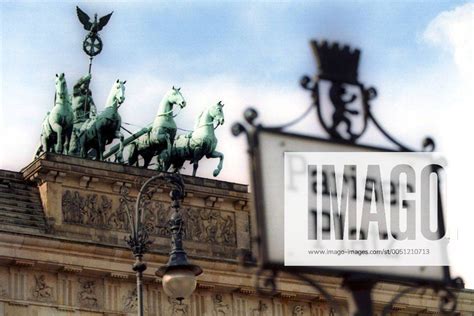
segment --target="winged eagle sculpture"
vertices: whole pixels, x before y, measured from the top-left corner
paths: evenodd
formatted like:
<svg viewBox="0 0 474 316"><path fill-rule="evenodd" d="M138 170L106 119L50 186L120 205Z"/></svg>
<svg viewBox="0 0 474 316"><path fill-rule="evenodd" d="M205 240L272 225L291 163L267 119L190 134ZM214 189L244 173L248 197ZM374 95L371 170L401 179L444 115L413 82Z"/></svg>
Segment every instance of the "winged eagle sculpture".
<svg viewBox="0 0 474 316"><path fill-rule="evenodd" d="M90 31L90 33L96 34L97 33L102 30L105 25L107 25L107 24L111 17L113 13L113 12L100 18L101 19L97 20L97 14L94 15L94 20L92 21L88 14L87 14L77 6L76 8L77 14L79 20L83 25L85 30Z"/></svg>
<svg viewBox="0 0 474 316"><path fill-rule="evenodd" d="M98 32L102 30L104 26L108 23L113 13L113 12L98 19L97 14L94 15L94 20L91 20L88 14L87 14L76 5L76 10L78 18L85 30L89 31L83 43L83 49L86 54L90 57L89 74L91 70L91 66L92 58L97 55L102 51L103 45Z"/></svg>

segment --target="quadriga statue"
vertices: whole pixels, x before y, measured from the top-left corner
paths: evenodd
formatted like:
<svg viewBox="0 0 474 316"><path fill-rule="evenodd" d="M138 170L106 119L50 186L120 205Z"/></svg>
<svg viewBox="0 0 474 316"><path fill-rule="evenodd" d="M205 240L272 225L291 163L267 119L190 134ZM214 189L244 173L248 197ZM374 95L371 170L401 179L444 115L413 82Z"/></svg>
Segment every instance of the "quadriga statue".
<svg viewBox="0 0 474 316"><path fill-rule="evenodd" d="M71 107L66 81L64 73L56 74L55 85L56 89L53 108L46 116L42 124L41 139L41 143L35 155L38 156L43 152L53 152L63 154L67 154L72 131L73 121L73 113Z"/></svg>
<svg viewBox="0 0 474 316"><path fill-rule="evenodd" d="M140 136L130 144L128 160L128 164L139 166L139 156L143 157L144 164L143 167L147 168L154 156L158 155L160 157L157 157L158 162L165 161L167 156L171 154L173 142L176 135L177 127L173 117L175 117L174 110L175 106L179 106L182 110L186 105L186 102L180 91L180 88L176 88L173 86L164 96L159 105L158 111L154 120L152 127L148 128L147 132Z"/></svg>
<svg viewBox="0 0 474 316"><path fill-rule="evenodd" d="M120 147L116 157L119 162L123 162L122 154L123 150L123 141L124 137L120 130L121 126L121 117L118 111L119 107L125 101L125 85L126 81L121 81L118 79L114 83L108 97L104 110L99 114L86 120L83 124L79 132L79 138L80 154L83 158L87 158L90 150L95 150L97 160L102 160L106 145L111 143L114 139L118 138L120 141Z"/></svg>
<svg viewBox="0 0 474 316"><path fill-rule="evenodd" d="M196 176L199 162L203 157L210 158L219 158L219 162L216 168L213 172L214 178L219 174L223 166L224 155L216 150L218 140L215 135L214 130L220 125L224 124L223 102L219 101L218 103L207 108L197 118L193 132L186 135L180 135L175 139L170 156L164 157L165 160L160 162L163 167L162 171L166 171L171 167L172 172L178 172L182 167L185 161L190 161L193 165L193 176Z"/></svg>

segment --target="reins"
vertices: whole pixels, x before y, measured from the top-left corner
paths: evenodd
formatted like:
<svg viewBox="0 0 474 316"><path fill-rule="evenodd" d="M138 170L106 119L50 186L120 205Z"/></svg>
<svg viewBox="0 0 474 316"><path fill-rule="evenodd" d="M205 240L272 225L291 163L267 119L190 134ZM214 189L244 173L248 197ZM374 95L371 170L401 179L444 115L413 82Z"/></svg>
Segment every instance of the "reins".
<svg viewBox="0 0 474 316"><path fill-rule="evenodd" d="M202 127L212 125L214 130L220 125L219 121L215 127L214 128L213 122L208 122L210 123L205 123L201 125L200 125L195 129L198 129Z"/></svg>
<svg viewBox="0 0 474 316"><path fill-rule="evenodd" d="M162 116L168 116L174 118L180 113L182 108L179 105L179 108L176 114L170 116L170 115L168 114L173 113L173 108L170 110L166 112L158 114L157 116L159 117Z"/></svg>

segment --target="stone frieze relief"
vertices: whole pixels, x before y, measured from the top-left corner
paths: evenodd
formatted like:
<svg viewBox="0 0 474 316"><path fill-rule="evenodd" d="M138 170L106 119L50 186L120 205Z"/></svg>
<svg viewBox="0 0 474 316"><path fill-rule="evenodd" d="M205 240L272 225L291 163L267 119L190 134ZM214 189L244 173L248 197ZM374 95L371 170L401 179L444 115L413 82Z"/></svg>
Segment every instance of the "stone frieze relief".
<svg viewBox="0 0 474 316"><path fill-rule="evenodd" d="M84 225L96 228L123 231L128 231L128 219L127 210L133 210L133 200L121 198L115 201L107 195L101 195L94 193L84 193L74 190L64 190L62 198L62 208L64 223ZM184 234L186 240L232 247L236 247L236 228L235 213L227 211L220 211L209 208L183 206L182 213L185 224ZM145 225L150 235L162 237L169 237L168 221L170 217L170 208L162 202L150 199L145 207Z"/></svg>
<svg viewBox="0 0 474 316"><path fill-rule="evenodd" d="M86 307L89 308L98 308L99 306L99 298L97 297L96 290L96 282L91 280L81 280L79 281L80 285L80 289L78 295L78 299L80 306Z"/></svg>
<svg viewBox="0 0 474 316"><path fill-rule="evenodd" d="M48 301L53 299L53 288L46 283L46 280L45 275L34 275L35 283L33 288L32 289L32 294L34 299L42 301Z"/></svg>

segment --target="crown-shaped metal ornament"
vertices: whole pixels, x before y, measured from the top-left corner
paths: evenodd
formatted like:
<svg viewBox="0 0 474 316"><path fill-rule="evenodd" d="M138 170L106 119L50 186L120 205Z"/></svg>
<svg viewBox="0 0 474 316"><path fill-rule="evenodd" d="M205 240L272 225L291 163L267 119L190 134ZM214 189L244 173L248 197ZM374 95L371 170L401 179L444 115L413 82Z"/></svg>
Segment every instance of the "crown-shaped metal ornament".
<svg viewBox="0 0 474 316"><path fill-rule="evenodd" d="M359 81L358 76L359 61L361 54L361 50L345 45L341 45L336 42L331 43L313 40L310 43L314 53L319 71L313 79L304 75L300 81L302 87L312 92L313 104L317 111L317 117L323 128L329 135L331 139L352 143L356 142L365 132L369 121L391 142L403 151L417 151L404 145L398 141L385 130L372 113L370 103L377 95L375 87L367 87ZM325 119L321 105L322 94L326 94L333 108L332 115ZM423 142L423 150L434 150L435 145L432 138L426 137ZM330 82L329 89L324 92L320 84L321 80ZM356 132L352 125L357 119L362 125Z"/></svg>
<svg viewBox="0 0 474 316"><path fill-rule="evenodd" d="M338 43L334 43L330 44L326 41L319 42L314 40L310 42L317 61L320 78L325 79L350 83L358 83L358 70L360 55L360 50L358 49L351 50L351 48L347 45L340 47Z"/></svg>

